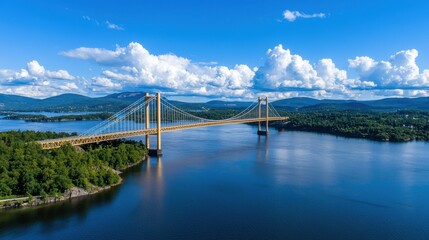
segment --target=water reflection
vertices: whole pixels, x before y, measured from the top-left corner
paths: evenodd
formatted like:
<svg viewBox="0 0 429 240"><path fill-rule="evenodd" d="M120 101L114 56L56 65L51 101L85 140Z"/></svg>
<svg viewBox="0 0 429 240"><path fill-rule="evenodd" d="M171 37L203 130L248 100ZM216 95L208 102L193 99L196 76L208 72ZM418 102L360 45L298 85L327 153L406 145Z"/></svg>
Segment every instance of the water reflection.
<svg viewBox="0 0 429 240"><path fill-rule="evenodd" d="M60 227L65 227L71 218L77 221L84 221L87 217L88 212L104 206L108 204L114 199L118 192L118 188L116 187L111 189L94 195L77 198L57 203L39 206L34 208L12 209L6 209L0 210L0 237L2 233L8 229L13 228L15 232L8 232L12 235L19 234L20 230L28 228L29 225L39 225L42 227L42 231L49 231L49 229L57 229Z"/></svg>
<svg viewBox="0 0 429 240"><path fill-rule="evenodd" d="M58 229L65 228L73 222L77 224L86 221L90 213L103 208L107 205L111 204L120 192L120 185L93 195L79 197L57 203L42 205L36 207L16 209L0 209L0 239L4 235L10 237L19 237L20 233L22 229L28 229L28 226L38 227L40 232L50 232ZM121 177L125 179L134 176L140 176L142 173L141 168L143 164L139 164L124 171ZM13 228L13 232L9 230Z"/></svg>
<svg viewBox="0 0 429 240"><path fill-rule="evenodd" d="M189 130L166 133L164 137L164 157L150 159L122 174L125 182L119 187L92 197L37 209L6 211L0 212L0 238L46 239L203 239L207 238L226 239L315 239L322 237L328 239L382 239L386 238L409 239L427 239L429 232L427 225L429 213L429 163L427 159L427 144L413 142L405 144L378 143L365 140L338 138L328 135L297 132L271 132L268 137L255 135L256 127L245 125L233 125Z"/></svg>
<svg viewBox="0 0 429 240"><path fill-rule="evenodd" d="M269 155L269 146L268 142L269 140L268 136L258 136L257 145L257 160L260 161L268 161Z"/></svg>
<svg viewBox="0 0 429 240"><path fill-rule="evenodd" d="M145 186L145 189L140 192L144 195L142 197L145 199L150 199L157 203L162 202L164 195L165 185L164 187L163 171L162 158L158 156L153 158L148 157L144 163L142 167L145 174L140 180L144 182L141 184Z"/></svg>

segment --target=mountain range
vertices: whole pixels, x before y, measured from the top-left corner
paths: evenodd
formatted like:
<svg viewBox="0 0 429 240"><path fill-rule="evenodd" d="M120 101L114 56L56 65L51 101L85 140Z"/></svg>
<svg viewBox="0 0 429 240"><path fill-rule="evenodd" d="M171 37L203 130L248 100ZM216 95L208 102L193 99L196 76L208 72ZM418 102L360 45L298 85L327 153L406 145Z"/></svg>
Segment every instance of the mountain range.
<svg viewBox="0 0 429 240"><path fill-rule="evenodd" d="M145 93L139 92L123 92L95 98L74 94L65 94L44 99L37 99L14 95L0 94L0 111L52 111L56 112L99 111L106 111L113 112L118 111L133 102L143 97ZM320 100L311 98L299 97L279 100L272 102L275 107L286 110L305 110L309 111L320 110L344 110L348 109L363 110L389 111L404 110L420 110L429 111L429 97L413 98L387 98L379 100L364 101L352 100L338 100L324 99ZM169 101L181 108L189 110L195 110L219 108L241 108L249 106L251 102L231 101L223 101L216 100L203 103L191 103L176 101Z"/></svg>

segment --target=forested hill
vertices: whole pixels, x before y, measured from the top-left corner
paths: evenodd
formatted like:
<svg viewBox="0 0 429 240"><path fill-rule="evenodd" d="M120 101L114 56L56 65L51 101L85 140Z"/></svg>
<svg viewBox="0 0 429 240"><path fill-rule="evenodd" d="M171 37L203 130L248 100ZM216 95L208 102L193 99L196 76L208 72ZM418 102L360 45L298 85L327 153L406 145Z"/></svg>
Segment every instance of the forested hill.
<svg viewBox="0 0 429 240"><path fill-rule="evenodd" d="M294 110L345 110L349 109L358 110L389 111L404 110L418 110L429 111L429 97L423 97L419 98L387 98L379 100L364 101L348 100L334 100L326 99L320 100L309 98L293 98L280 100L273 102L273 106L280 107L285 109Z"/></svg>
<svg viewBox="0 0 429 240"><path fill-rule="evenodd" d="M0 111L45 111L68 112L86 111L97 112L114 112L124 108L133 102L143 97L145 93L141 92L126 92L122 93L113 94L102 97L95 98L74 94L65 94L44 99L35 99L21 96L0 94ZM299 97L280 100L272 102L273 105L279 108L287 110L303 110L307 111L322 110L347 110L351 109L358 110L386 111L409 110L418 110L429 111L429 97L415 98L389 98L378 100L367 101L345 100L336 100L326 99L320 100L316 99ZM220 101L216 100L203 103L189 103L177 101L171 101L177 106L186 110L204 110L209 109L240 108L247 107L251 102L235 101Z"/></svg>

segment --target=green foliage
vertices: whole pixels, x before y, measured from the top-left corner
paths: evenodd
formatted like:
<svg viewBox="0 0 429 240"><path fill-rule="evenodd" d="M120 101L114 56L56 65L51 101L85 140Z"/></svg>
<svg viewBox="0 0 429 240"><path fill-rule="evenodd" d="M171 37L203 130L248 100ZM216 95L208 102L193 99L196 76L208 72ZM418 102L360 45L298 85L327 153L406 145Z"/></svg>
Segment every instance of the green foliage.
<svg viewBox="0 0 429 240"><path fill-rule="evenodd" d="M100 187L117 183L120 179L118 174L113 171L113 169L122 169L141 160L146 154L146 150L142 143L131 141L123 141L119 140L102 144L93 144L84 147L84 151L81 149L67 145L57 149L47 150L42 150L39 145L34 141L50 138L56 138L70 136L69 134L63 133L23 131L0 132L0 196L18 195L20 196L24 195L41 196L45 198L49 195L57 195L74 186L80 187L85 189L92 185Z"/></svg>
<svg viewBox="0 0 429 240"><path fill-rule="evenodd" d="M366 138L379 141L386 141L401 142L415 140L429 141L429 112L408 110L408 111L387 112L357 111L303 111L283 112L282 115L291 117L289 123L280 126L280 128L293 130L312 131L332 134L349 137L362 138Z"/></svg>
<svg viewBox="0 0 429 240"><path fill-rule="evenodd" d="M219 109L213 109L201 111L188 111L189 113L198 117L209 119L217 120L226 119L234 116L238 114L245 109L243 108L227 109L223 109L217 108Z"/></svg>

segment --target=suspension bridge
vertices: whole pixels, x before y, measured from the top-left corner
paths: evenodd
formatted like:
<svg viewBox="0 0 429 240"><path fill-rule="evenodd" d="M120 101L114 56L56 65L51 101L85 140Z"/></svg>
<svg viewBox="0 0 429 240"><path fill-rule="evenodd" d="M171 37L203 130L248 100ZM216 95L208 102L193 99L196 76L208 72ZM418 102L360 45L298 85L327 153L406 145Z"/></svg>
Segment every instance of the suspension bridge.
<svg viewBox="0 0 429 240"><path fill-rule="evenodd" d="M232 117L220 120L216 120L208 119L196 116L175 106L166 99L161 97L160 93L153 95L147 94L143 97L104 121L77 136L39 141L43 149L51 149L60 147L66 144L70 144L74 146L132 137L145 135L146 146L149 150L149 155L154 156L158 156L162 155L161 140L161 133L186 129L230 124L247 123L251 123L258 122L258 135L268 135L269 131L269 121L284 121L288 119L287 117L282 117L268 101L268 97L263 98L259 97L257 102L252 103L251 105L236 115ZM157 143L154 149L150 148L150 135L156 135Z"/></svg>

